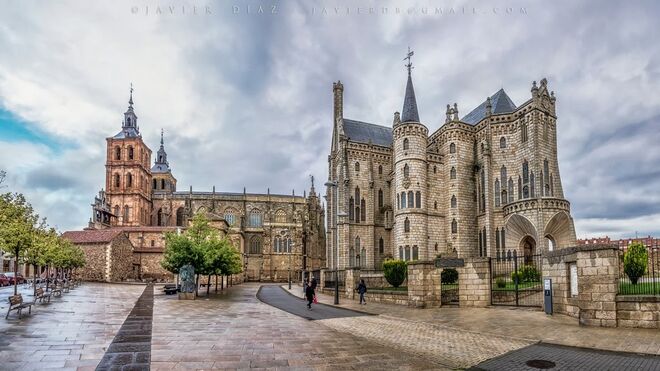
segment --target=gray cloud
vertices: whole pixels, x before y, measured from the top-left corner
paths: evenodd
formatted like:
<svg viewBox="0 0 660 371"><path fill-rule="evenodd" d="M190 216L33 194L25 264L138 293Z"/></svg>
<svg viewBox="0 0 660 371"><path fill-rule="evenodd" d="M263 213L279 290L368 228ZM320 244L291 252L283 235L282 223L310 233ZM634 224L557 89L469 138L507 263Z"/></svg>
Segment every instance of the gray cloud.
<svg viewBox="0 0 660 371"><path fill-rule="evenodd" d="M136 85L135 101L144 140L157 151L160 127L165 127L169 160L181 189L241 190L301 193L309 187L308 174L326 179L332 120L332 82L341 79L345 87L345 116L389 126L393 112L401 109L405 78L402 59L409 44L415 51L413 76L422 120L433 131L442 124L446 104L456 102L464 114L503 86L518 105L530 98L531 81L546 77L558 98L560 167L566 195L571 202L580 237L602 233L627 235L637 224L656 234L660 229L642 219L657 220L660 213L658 129L660 101L652 99L660 89L660 46L656 41L660 26L653 15L660 12L660 5L647 1L634 6L598 1L554 5L516 1L498 3L498 7L526 8L527 14L493 15L491 2L469 1L455 2L455 9L476 7L479 15L309 15L311 7L418 8L426 4L404 1L272 1L281 6L278 16L234 14L220 2L208 2L214 9L213 16L130 14L131 1L91 4L73 1L56 3L12 2L0 16L0 47L8 52L0 54L0 105L51 135L73 145L62 153L27 158L19 165L0 160L0 164L14 174L12 188L27 193L43 213L62 228L78 228L86 223L92 198L103 185L105 138L117 133L126 104L129 81ZM449 3L428 3L448 11ZM159 2L147 1L138 5L155 7Z"/></svg>

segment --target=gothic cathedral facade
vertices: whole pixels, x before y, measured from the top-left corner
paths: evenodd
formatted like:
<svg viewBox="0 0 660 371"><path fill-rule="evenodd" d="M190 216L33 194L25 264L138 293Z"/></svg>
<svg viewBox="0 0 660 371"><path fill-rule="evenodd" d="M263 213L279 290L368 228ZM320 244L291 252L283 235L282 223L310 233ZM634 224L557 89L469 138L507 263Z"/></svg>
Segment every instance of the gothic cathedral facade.
<svg viewBox="0 0 660 371"><path fill-rule="evenodd" d="M134 109L131 89L128 109L124 114L121 131L107 140L105 191L101 190L95 200L88 230L114 228L123 230L128 236L133 246L133 268L135 278L167 279L168 274L160 266L165 232L186 228L194 214L203 213L220 233L228 237L241 252L245 279L264 281L286 281L290 271L294 279L300 279L300 271L313 271L325 266L325 212L312 183L309 193L285 195L268 193L261 194L242 192L216 192L214 186L212 191L201 192L190 189L182 192L177 190L177 181L170 167L165 149L162 130L160 145L154 164L150 167L152 151L143 141Z"/></svg>
<svg viewBox="0 0 660 371"><path fill-rule="evenodd" d="M328 162L329 172L327 234L327 261L329 267L360 267L366 269L380 269L383 260L389 257L406 260L432 260L438 256L453 257L502 257L515 252L525 256L575 245L576 239L570 204L564 197L557 158L557 122L554 92L549 92L546 79L532 85L530 99L517 107L502 88L461 119L456 105L448 105L442 126L431 134L419 115L409 66L402 113L395 112L392 126L383 126L344 118L343 105L344 87L340 81L333 84L334 110L332 142Z"/></svg>

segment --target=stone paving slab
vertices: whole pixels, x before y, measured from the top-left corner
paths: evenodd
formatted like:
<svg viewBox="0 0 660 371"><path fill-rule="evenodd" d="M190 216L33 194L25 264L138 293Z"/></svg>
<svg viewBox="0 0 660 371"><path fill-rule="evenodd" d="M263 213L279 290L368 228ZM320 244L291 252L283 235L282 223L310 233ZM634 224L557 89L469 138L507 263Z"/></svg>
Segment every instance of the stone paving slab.
<svg viewBox="0 0 660 371"><path fill-rule="evenodd" d="M24 315L20 320L12 314L8 320L0 319L0 370L34 370L53 369L76 370L95 369L116 333L133 307L145 286L95 283L86 283L59 297L53 297L50 304L37 304L33 306L32 315ZM8 304L7 297L13 294L13 288L6 287L0 290L0 313L5 316ZM32 288L21 287L25 301L32 301Z"/></svg>
<svg viewBox="0 0 660 371"><path fill-rule="evenodd" d="M530 367L544 365L538 362L552 362L544 364L553 371L568 370L601 371L655 371L660 370L660 356L648 355L642 355L630 353L603 351L582 348L578 348L547 344L535 344L487 361L475 366L470 370L507 371L519 371L538 370L538 367Z"/></svg>
<svg viewBox="0 0 660 371"><path fill-rule="evenodd" d="M309 321L260 302L255 296L260 284L242 284L230 288L222 293L206 298L202 296L194 300L179 300L175 297L164 295L155 290L151 359L151 370L223 368L232 369L259 368L272 369L327 370L418 370L449 369L447 367L432 361L346 333L339 332L313 321Z"/></svg>
<svg viewBox="0 0 660 371"><path fill-rule="evenodd" d="M435 325L441 325L455 329L510 338L569 346L581 347L623 352L642 353L660 355L660 331L655 329L611 328L589 327L579 326L577 319L564 315L549 316L539 310L503 307L472 308L447 307L424 309L410 308L406 306L371 302L367 293L367 305L360 305L357 300L340 298L340 308L360 310L375 314L385 314L389 316L424 322ZM317 297L319 302L332 305L334 301L334 296L318 293ZM292 287L291 293L297 296L302 296L301 286Z"/></svg>

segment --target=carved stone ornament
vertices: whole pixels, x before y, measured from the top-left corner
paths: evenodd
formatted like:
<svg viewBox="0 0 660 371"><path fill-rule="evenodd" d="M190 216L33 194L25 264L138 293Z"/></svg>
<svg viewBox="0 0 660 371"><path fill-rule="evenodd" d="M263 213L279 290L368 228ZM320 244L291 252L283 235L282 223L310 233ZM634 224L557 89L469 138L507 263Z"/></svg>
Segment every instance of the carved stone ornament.
<svg viewBox="0 0 660 371"><path fill-rule="evenodd" d="M406 189L410 188L411 182L409 178L404 178L403 182L402 183L403 187Z"/></svg>

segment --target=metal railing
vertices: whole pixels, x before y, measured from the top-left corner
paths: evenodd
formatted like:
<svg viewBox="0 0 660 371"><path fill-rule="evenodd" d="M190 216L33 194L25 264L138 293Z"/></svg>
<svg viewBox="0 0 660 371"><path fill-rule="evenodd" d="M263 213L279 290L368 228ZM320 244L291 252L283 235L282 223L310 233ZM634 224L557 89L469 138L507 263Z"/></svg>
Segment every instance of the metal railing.
<svg viewBox="0 0 660 371"><path fill-rule="evenodd" d="M660 246L656 244L652 246L644 245L647 253L646 265L645 269L637 264L630 264L626 268L625 260L625 256L628 251L628 247L619 250L619 280L618 295L660 295Z"/></svg>
<svg viewBox="0 0 660 371"><path fill-rule="evenodd" d="M335 271L333 270L329 270L325 272L324 281L324 288L334 288L335 286L335 280L334 282L335 275ZM345 270L338 270L337 272L338 284L339 287L344 287L345 285Z"/></svg>

